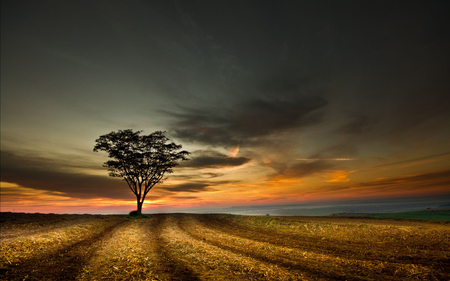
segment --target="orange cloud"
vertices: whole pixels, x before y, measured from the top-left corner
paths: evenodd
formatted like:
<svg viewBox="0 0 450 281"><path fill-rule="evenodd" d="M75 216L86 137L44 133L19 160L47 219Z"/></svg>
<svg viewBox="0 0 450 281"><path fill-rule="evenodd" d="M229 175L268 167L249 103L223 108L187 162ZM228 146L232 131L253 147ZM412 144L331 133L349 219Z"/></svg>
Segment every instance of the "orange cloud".
<svg viewBox="0 0 450 281"><path fill-rule="evenodd" d="M230 157L236 157L239 151L240 147L240 145L236 145L238 146L231 148L233 149L230 149L227 156Z"/></svg>
<svg viewBox="0 0 450 281"><path fill-rule="evenodd" d="M347 176L355 171L351 171L339 170L326 174L325 177L330 179L326 181L329 182L347 182L351 180L347 177Z"/></svg>
<svg viewBox="0 0 450 281"><path fill-rule="evenodd" d="M295 160L308 161L345 161L358 160L355 158L299 158Z"/></svg>

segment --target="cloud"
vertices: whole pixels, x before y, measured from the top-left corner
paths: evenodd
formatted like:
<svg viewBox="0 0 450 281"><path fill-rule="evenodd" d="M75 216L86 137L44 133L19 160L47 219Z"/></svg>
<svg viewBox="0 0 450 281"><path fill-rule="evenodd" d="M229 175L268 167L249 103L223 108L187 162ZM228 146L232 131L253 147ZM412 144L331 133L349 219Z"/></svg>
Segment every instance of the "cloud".
<svg viewBox="0 0 450 281"><path fill-rule="evenodd" d="M21 156L9 151L1 151L1 169L2 181L16 184L23 187L54 192L60 192L62 195L79 198L100 198L123 199L129 199L134 196L129 189L127 184L119 179L79 173L72 173L63 171L61 165L53 160L41 157L28 155L29 156ZM107 172L105 169L105 176Z"/></svg>
<svg viewBox="0 0 450 281"><path fill-rule="evenodd" d="M216 168L231 167L240 166L247 163L252 160L250 158L242 157L230 157L224 154L211 150L199 150L193 152L191 156L191 160L187 162L183 162L181 165L182 167L197 168Z"/></svg>
<svg viewBox="0 0 450 281"><path fill-rule="evenodd" d="M216 178L220 177L224 175L224 173L216 173L206 172L208 173L204 173L186 174L179 174L171 175L171 179L172 178L180 180L193 180L201 178L204 179L204 178L209 179Z"/></svg>
<svg viewBox="0 0 450 281"><path fill-rule="evenodd" d="M173 197L171 198L178 199L189 200L194 199L198 199L198 197L192 196L175 196L177 197Z"/></svg>
<svg viewBox="0 0 450 281"><path fill-rule="evenodd" d="M420 182L426 182L433 181L428 184L435 184L439 183L442 184L446 184L446 185L450 183L450 170L445 170L447 171L442 171L422 174L407 176L400 177L388 179L382 179L369 182L360 183L359 186L388 186L402 184L416 184Z"/></svg>
<svg viewBox="0 0 450 281"><path fill-rule="evenodd" d="M348 177L349 174L355 172L353 171L338 170L327 174L326 177L330 179L327 180L327 182L347 182L351 180Z"/></svg>
<svg viewBox="0 0 450 281"><path fill-rule="evenodd" d="M434 66L440 71L435 77L426 79L418 76L417 87L409 91L405 91L398 97L402 100L397 100L391 112L389 112L388 121L394 120L395 122L392 127L392 130L401 134L409 131L415 127L424 125L428 128L427 121L435 119L433 123L439 124L437 123L445 124L450 116L450 113L448 109L448 104L450 104L450 96L448 93L450 88L450 84L444 71L441 66ZM448 69L448 64L444 67ZM439 129L443 129L441 125Z"/></svg>
<svg viewBox="0 0 450 281"><path fill-rule="evenodd" d="M181 184L173 186L162 186L158 188L161 189L171 192L189 192L193 193L209 191L213 190L209 188L207 188L211 185L207 183L183 183L185 184Z"/></svg>
<svg viewBox="0 0 450 281"><path fill-rule="evenodd" d="M338 144L327 147L314 154L307 158L311 160L320 159L325 160L332 159L337 160L342 159L350 159L350 160L357 156L358 156L358 152L356 148L352 145L347 143L345 144Z"/></svg>
<svg viewBox="0 0 450 281"><path fill-rule="evenodd" d="M178 119L173 125L173 131L176 137L188 141L211 145L234 146L241 144L257 143L260 139L288 129L299 128L319 123L322 115L317 110L326 106L327 102L323 99L319 97L297 98L279 98L272 97L268 98L256 98L244 101L240 103L233 109L214 108L209 109L181 108L185 113L177 114L172 114Z"/></svg>
<svg viewBox="0 0 450 281"><path fill-rule="evenodd" d="M370 193L387 193L385 192L394 193L405 194L405 190L411 194L418 191L421 192L427 192L436 193L436 191L449 193L448 186L450 183L450 170L442 171L397 177L385 179L376 179L371 181L367 181L354 184L344 185L324 186L317 188L315 192L321 192L325 193L332 192L354 192L359 194Z"/></svg>
<svg viewBox="0 0 450 281"><path fill-rule="evenodd" d="M363 134L368 132L371 128L375 122L374 118L372 118L364 114L355 114L357 115L350 116L350 121L346 124L337 129L337 132L341 134Z"/></svg>
<svg viewBox="0 0 450 281"><path fill-rule="evenodd" d="M192 181L180 184L170 185L162 185L156 188L166 191L170 193L183 192L197 193L204 192L217 192L218 190L211 187L226 185L229 184L234 184L240 181L232 180L225 180L221 181Z"/></svg>
<svg viewBox="0 0 450 281"><path fill-rule="evenodd" d="M329 162L321 160L316 161L295 163L287 168L279 170L275 176L274 174L275 179L280 177L285 178L301 178L313 175L331 170L335 165Z"/></svg>
<svg viewBox="0 0 450 281"><path fill-rule="evenodd" d="M115 178L106 177L107 172L105 168L105 176L100 176L77 173L66 172L62 170L61 164L57 161L39 156L21 156L9 151L2 151L1 166L2 182L16 184L21 187L35 190L57 196L86 199L97 198L124 199L133 199L134 195L129 189L125 181ZM174 175L174 177L185 179L193 181L183 184L169 186L159 185L153 189L166 191L170 193L183 192L188 192L192 193L214 191L210 186L229 183L227 181L211 182L195 182L192 180L200 178L210 179L222 176L224 174L216 173L203 173L199 175ZM240 157L229 157L216 151L198 151L193 154L200 157L194 158L189 167L197 168L204 167L217 167L238 166L249 162L250 158ZM148 200L158 200L166 196L154 196L149 194ZM21 193L20 189L16 189L17 193ZM9 192L13 192L10 187Z"/></svg>
<svg viewBox="0 0 450 281"><path fill-rule="evenodd" d="M227 155L227 156L232 157L236 157L239 152L240 148L240 145L237 145L237 146L230 149Z"/></svg>
<svg viewBox="0 0 450 281"><path fill-rule="evenodd" d="M445 153L441 154L423 157L410 160L393 163L382 165L366 168L361 169L358 171L370 170L387 169L399 167L405 167L412 166L420 164L428 163L442 160L449 157L450 153Z"/></svg>

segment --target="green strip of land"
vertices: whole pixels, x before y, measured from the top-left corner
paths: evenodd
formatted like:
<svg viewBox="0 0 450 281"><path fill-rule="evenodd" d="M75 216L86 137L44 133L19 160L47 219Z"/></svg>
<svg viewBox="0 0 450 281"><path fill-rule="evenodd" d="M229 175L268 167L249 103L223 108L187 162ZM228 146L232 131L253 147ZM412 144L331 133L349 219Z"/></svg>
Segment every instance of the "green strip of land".
<svg viewBox="0 0 450 281"><path fill-rule="evenodd" d="M388 218L411 219L425 220L442 221L450 221L450 209L446 209L444 210L435 210L413 211L409 212L391 213L369 214L368 215L368 216L376 218Z"/></svg>

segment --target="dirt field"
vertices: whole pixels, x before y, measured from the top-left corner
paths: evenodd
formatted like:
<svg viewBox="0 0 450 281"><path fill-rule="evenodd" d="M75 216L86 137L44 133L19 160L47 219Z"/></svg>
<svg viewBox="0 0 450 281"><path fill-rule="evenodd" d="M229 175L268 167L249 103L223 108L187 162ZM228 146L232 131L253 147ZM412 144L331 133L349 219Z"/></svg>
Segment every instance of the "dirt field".
<svg viewBox="0 0 450 281"><path fill-rule="evenodd" d="M150 215L150 219L127 221L123 216L57 215L1 213L0 280L7 280L412 280L450 280L450 224L446 223L380 219L309 217L264 217L221 215L172 214Z"/></svg>

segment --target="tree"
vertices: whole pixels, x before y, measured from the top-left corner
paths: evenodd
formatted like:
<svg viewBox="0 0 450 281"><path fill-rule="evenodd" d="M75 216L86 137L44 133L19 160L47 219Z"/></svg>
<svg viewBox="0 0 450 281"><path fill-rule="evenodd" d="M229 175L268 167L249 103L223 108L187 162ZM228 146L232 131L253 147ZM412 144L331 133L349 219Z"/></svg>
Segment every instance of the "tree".
<svg viewBox="0 0 450 281"><path fill-rule="evenodd" d="M163 182L163 178L166 173L173 173L172 168L177 165L177 160L190 160L185 157L190 154L188 151L178 151L183 147L172 142L168 144L169 139L165 136L165 132L157 131L148 135L141 135L141 131L134 132L130 129L109 133L101 136L97 139L93 152L103 151L108 152L108 156L113 159L104 163L102 167L107 167L111 177L116 177L123 178L127 183L132 192L136 195L137 203L137 212L139 216L142 212L142 206L148 192L158 183Z"/></svg>

